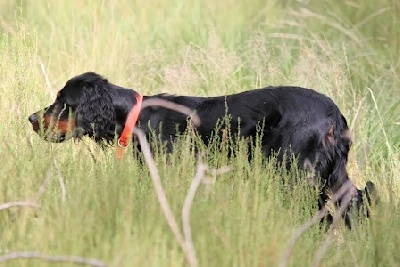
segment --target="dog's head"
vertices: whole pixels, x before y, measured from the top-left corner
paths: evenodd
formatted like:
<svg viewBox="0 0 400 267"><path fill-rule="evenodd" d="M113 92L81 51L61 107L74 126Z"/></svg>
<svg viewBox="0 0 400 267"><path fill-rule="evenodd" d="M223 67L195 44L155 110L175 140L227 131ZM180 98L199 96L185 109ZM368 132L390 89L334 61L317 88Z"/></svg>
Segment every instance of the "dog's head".
<svg viewBox="0 0 400 267"><path fill-rule="evenodd" d="M357 193L353 195L351 206L351 208L355 209L368 217L370 216L370 208L377 204L379 202L379 198L374 183L370 181L369 180L366 184L365 189L361 190L357 190Z"/></svg>
<svg viewBox="0 0 400 267"><path fill-rule="evenodd" d="M85 135L95 138L95 140L106 139L113 139L115 131L115 112L110 91L110 85L106 79L95 73L91 72L87 72L68 80L65 85L58 93L54 103L42 110L34 113L29 116L29 120L33 127L34 131L47 141L56 142L62 142L70 138L79 138Z"/></svg>
<svg viewBox="0 0 400 267"><path fill-rule="evenodd" d="M352 136L348 128L347 123L344 117L340 116L335 122L326 121L320 125L321 126L308 134L309 138L304 138L305 141L301 150L303 153L303 167L311 174L310 177L317 177L318 181L317 184L321 187L323 191L329 195L341 191L350 179L346 169L350 148L352 144ZM357 189L355 185L351 182L351 188L349 190L351 201L346 212L354 212L368 216L370 215L370 207L375 205L378 201L378 194L374 184L370 181L367 181L365 189L361 190ZM350 217L346 214L346 223L350 228ZM343 200L348 196L342 196L337 203L341 205ZM307 136L305 133L303 136Z"/></svg>

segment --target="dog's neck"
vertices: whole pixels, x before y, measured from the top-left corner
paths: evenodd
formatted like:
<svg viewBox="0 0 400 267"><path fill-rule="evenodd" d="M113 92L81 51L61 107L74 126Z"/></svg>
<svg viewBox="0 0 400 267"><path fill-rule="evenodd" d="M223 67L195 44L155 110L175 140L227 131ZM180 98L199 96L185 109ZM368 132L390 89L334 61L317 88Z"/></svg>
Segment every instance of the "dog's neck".
<svg viewBox="0 0 400 267"><path fill-rule="evenodd" d="M135 97L137 94L137 92L131 89L128 89L113 85L112 85L115 89L110 92L113 92L112 97L113 105L115 110L116 118L116 124L117 132L120 133L124 127L127 117L136 102Z"/></svg>
<svg viewBox="0 0 400 267"><path fill-rule="evenodd" d="M141 110L142 103L143 97L140 93L135 95L136 102L133 106L128 115L125 124L124 128L121 135L119 136L117 144L118 144L117 149L117 158L122 159L130 142L132 135L134 129L138 120Z"/></svg>

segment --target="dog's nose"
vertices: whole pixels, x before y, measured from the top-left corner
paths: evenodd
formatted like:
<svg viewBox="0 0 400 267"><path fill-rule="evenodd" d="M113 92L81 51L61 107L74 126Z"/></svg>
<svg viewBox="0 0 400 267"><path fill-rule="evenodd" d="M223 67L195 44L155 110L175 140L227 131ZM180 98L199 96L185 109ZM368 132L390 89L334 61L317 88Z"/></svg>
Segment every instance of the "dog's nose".
<svg viewBox="0 0 400 267"><path fill-rule="evenodd" d="M29 118L28 118L31 123L33 123L38 120L38 115L35 113L31 115L30 114Z"/></svg>

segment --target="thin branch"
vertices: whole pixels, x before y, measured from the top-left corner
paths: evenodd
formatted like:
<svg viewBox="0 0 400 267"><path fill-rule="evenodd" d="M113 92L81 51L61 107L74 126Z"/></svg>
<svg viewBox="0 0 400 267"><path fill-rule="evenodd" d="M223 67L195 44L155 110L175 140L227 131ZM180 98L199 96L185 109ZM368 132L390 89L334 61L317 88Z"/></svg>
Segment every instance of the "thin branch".
<svg viewBox="0 0 400 267"><path fill-rule="evenodd" d="M168 204L165 192L164 192L158 170L151 154L150 146L143 131L135 126L134 132L137 137L139 141L144 158L149 168L150 174L157 196L160 205L168 224L172 231L180 246L185 250L185 244L183 235L180 230L178 225Z"/></svg>
<svg viewBox="0 0 400 267"><path fill-rule="evenodd" d="M58 164L55 159L54 161L54 165L57 171L57 175L61 190L62 195L61 198L62 202L65 203L66 203L66 196L67 192L66 191L66 187L65 182L61 174L61 172Z"/></svg>
<svg viewBox="0 0 400 267"><path fill-rule="evenodd" d="M105 263L97 259L71 256L48 256L40 254L36 252L24 251L19 252L18 250L14 252L10 252L1 256L0 257L0 263L19 259L37 259L42 260L48 262L71 263L79 265L88 265L94 267L105 267L106 265Z"/></svg>
<svg viewBox="0 0 400 267"><path fill-rule="evenodd" d="M213 175L220 175L224 174L233 170L233 167L227 166L223 166L223 167L216 169L207 169L207 172Z"/></svg>
<svg viewBox="0 0 400 267"><path fill-rule="evenodd" d="M188 252L188 257L191 263L191 266L198 266L196 254L193 243L192 238L190 220L190 212L194 197L201 182L204 177L204 175L208 168L206 165L199 160L197 170L195 176L192 181L188 192L186 197L184 201L182 212L182 217L183 231L187 254Z"/></svg>
<svg viewBox="0 0 400 267"><path fill-rule="evenodd" d="M28 201L22 201L20 202L11 202L0 204L0 211L8 209L14 207L25 207L36 208L39 206L36 203Z"/></svg>
<svg viewBox="0 0 400 267"><path fill-rule="evenodd" d="M333 239L334 230L337 229L339 221L351 202L352 196L351 188L348 189L346 193L345 193L338 212L336 213L334 218L333 219L332 226L329 233L324 242L317 252L315 256L314 262L312 266L319 267L322 259L331 243L332 243Z"/></svg>
<svg viewBox="0 0 400 267"><path fill-rule="evenodd" d="M149 168L151 178L157 195L158 201L169 226L175 237L181 247L190 266L197 267L198 265L196 254L192 239L190 220L190 212L194 197L200 184L205 178L204 174L208 170L208 166L203 163L199 160L196 174L192 181L187 195L184 201L182 213L183 234L181 231L177 223L167 200L165 192L162 185L158 170L151 153L150 146L143 131L136 127L133 132L138 138L145 161ZM154 98L143 101L142 108L143 109L150 106L159 106L179 112L186 115L191 118L192 123L196 126L200 126L200 118L193 110L186 106L177 104L160 98ZM227 172L231 168L222 168L217 170L211 170L215 175Z"/></svg>
<svg viewBox="0 0 400 267"><path fill-rule="evenodd" d="M392 145L391 145L385 129L383 120L381 114L380 110L379 110L377 102L374 94L372 90L373 89L371 89L367 87L371 95L374 105L376 111L379 119L379 125L381 129L385 140L389 155L392 158L394 154L393 153ZM395 166L397 170L397 166L396 161L390 161L395 165Z"/></svg>
<svg viewBox="0 0 400 267"><path fill-rule="evenodd" d="M364 98L360 100L359 101L359 102L356 109L355 114L351 117L353 117L352 120L351 124L349 128L354 130L355 126L356 123L362 106L364 103L365 98Z"/></svg>
<svg viewBox="0 0 400 267"><path fill-rule="evenodd" d="M327 209L328 203L326 203L323 208L318 211L312 218L295 231L290 240L285 251L281 260L280 267L284 267L288 266L288 262L293 250L296 243L301 236L305 232L315 224L319 222L327 213ZM331 198L329 202L336 203L340 198L346 194L351 196L351 191L354 186L352 182L349 180L342 185L339 189ZM335 214L340 216L335 216L334 220L335 224L339 217L344 213L340 214ZM349 203L346 205L341 205L341 210L344 206L343 213L347 207Z"/></svg>
<svg viewBox="0 0 400 267"><path fill-rule="evenodd" d="M137 137L138 138L145 161L149 168L151 178L157 195L158 201L169 226L175 237L178 243L181 247L190 266L197 267L198 265L196 254L192 239L190 221L190 211L195 194L200 184L204 178L204 174L208 169L207 165L199 161L196 174L192 181L183 205L182 214L183 234L181 231L177 223L167 200L165 192L162 185L158 170L151 153L150 146L143 131L135 127L134 132ZM224 167L223 168L211 171L215 174L219 174L224 173L230 170L230 168Z"/></svg>
<svg viewBox="0 0 400 267"><path fill-rule="evenodd" d="M14 207L24 207L37 208L39 207L37 203L38 201L46 191L50 183L52 176L52 171L49 171L47 176L45 180L43 182L35 196L29 201L24 201L10 202L2 204L0 204L0 211Z"/></svg>
<svg viewBox="0 0 400 267"><path fill-rule="evenodd" d="M52 90L50 81L48 76L44 65L40 57L38 56L37 56L41 69L42 72L45 80L45 82L51 96L52 97L54 97L54 94Z"/></svg>
<svg viewBox="0 0 400 267"><path fill-rule="evenodd" d="M301 236L303 234L310 228L315 224L321 220L327 213L327 211L326 207L324 207L316 213L313 217L299 228L298 228L292 236L290 241L286 249L280 264L281 267L285 267L288 265L288 261L292 253L294 247L298 240Z"/></svg>
<svg viewBox="0 0 400 267"><path fill-rule="evenodd" d="M164 99L158 98L150 98L152 99L147 99L143 101L141 109L142 108L143 109L147 107L154 106L159 106L182 113L182 114L186 115L191 118L192 122L195 126L199 126L200 124L200 119L199 117L193 110L186 106L173 103L173 102Z"/></svg>
<svg viewBox="0 0 400 267"><path fill-rule="evenodd" d="M52 179L53 172L54 171L50 170L47 175L47 176L43 182L42 183L38 191L34 197L32 197L32 201L36 203L43 195L47 190L49 186Z"/></svg>

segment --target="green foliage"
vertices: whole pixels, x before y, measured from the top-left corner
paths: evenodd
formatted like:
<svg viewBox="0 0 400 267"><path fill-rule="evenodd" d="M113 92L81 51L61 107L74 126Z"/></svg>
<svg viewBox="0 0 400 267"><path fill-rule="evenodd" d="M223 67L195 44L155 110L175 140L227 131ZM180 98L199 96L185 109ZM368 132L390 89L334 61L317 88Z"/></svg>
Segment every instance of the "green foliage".
<svg viewBox="0 0 400 267"><path fill-rule="evenodd" d="M209 96L236 92L257 87L282 84L311 87L332 97L348 119L354 136L354 143L348 169L354 181L362 188L368 179L377 184L382 202L373 211L371 220L364 221L353 231L342 230L334 236L334 241L323 260L323 266L397 266L400 261L398 252L400 236L399 200L400 92L400 6L398 1L300 1L188 1L166 0L142 1L68 1L40 1L4 0L0 3L0 157L5 160L0 171L0 203L29 200L35 196L46 176L52 177L49 187L40 200L40 209L16 208L0 211L0 253L17 250L31 250L50 255L75 255L98 258L113 266L186 266L185 258L168 227L158 204L148 171L141 155L131 153L121 162L115 161L113 148L101 148L89 140L59 144L47 144L33 132L27 118L29 114L49 104L68 78L86 71L96 71L106 76L111 81L147 94L162 92ZM208 147L201 147L209 167L233 166L234 170L221 176L210 177L212 183L200 187L193 204L191 218L194 243L200 266L277 266L293 231L308 220L316 211L317 192L298 169L286 170L277 166L273 159L265 161L257 146L250 148L242 141L232 145L228 134L227 141L216 140ZM196 159L193 146L199 140L190 134L181 138L173 155L156 153L155 157L172 210L179 221L183 202L196 168ZM299 239L290 262L292 266L310 265L326 234L315 225ZM20 260L7 263L7 266L53 266L36 260ZM65 181L67 192L64 203L58 177ZM253 160L247 161L249 149Z"/></svg>

